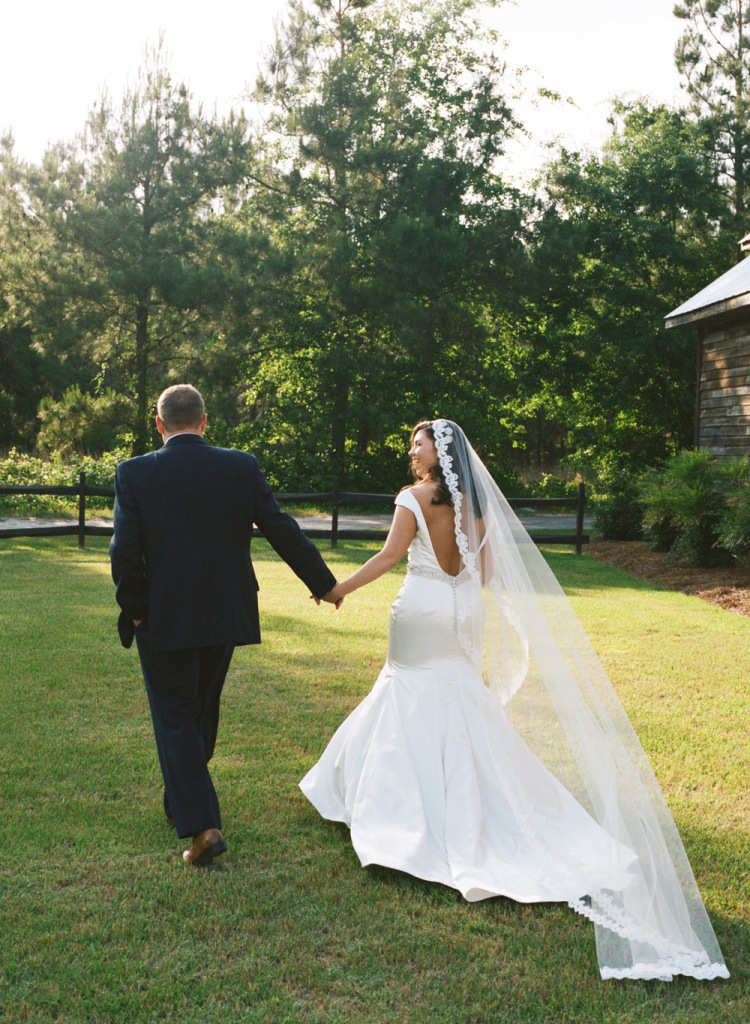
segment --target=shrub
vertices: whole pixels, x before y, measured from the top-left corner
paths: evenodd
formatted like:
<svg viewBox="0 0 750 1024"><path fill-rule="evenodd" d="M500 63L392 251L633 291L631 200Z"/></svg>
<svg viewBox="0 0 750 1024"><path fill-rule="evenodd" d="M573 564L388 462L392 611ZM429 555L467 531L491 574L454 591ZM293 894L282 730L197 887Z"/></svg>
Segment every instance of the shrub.
<svg viewBox="0 0 750 1024"><path fill-rule="evenodd" d="M720 521L718 531L720 543L737 558L747 558L750 554L750 481L746 480L744 486L727 496L727 508ZM745 475L750 478L750 462L745 462Z"/></svg>
<svg viewBox="0 0 750 1024"><path fill-rule="evenodd" d="M705 451L683 451L669 460L660 471L651 470L641 478L640 489L645 508L644 523L653 550L666 550L677 559L707 567L731 563L735 554L722 539L726 531L721 525L730 523L727 517L735 502L741 504L738 496L747 488L749 480L748 462L739 460L717 460Z"/></svg>
<svg viewBox="0 0 750 1024"><path fill-rule="evenodd" d="M663 469L651 469L642 475L638 482L639 495L644 508L642 523L645 536L649 543L650 550L660 552L669 552L676 540L679 532L673 518L674 506L674 498L672 482Z"/></svg>
<svg viewBox="0 0 750 1024"><path fill-rule="evenodd" d="M115 466L126 456L118 451L96 457L71 455L67 457L55 452L48 460L23 454L12 449L4 459L0 459L0 484L24 486L74 486L78 484L80 471L86 472L88 486L114 487ZM77 498L51 495L0 495L0 512L27 515L77 515ZM87 509L95 511L112 509L113 499L104 497L87 497Z"/></svg>
<svg viewBox="0 0 750 1024"><path fill-rule="evenodd" d="M110 449L115 445L119 431L128 424L132 411L127 398L108 389L101 395L94 396L83 393L77 384L66 390L60 399L46 398L41 399L38 415L41 425L37 438L37 446L42 452L63 455L76 452L80 454L93 451L100 452Z"/></svg>
<svg viewBox="0 0 750 1024"><path fill-rule="evenodd" d="M608 479L603 480L601 486L605 487L605 495L596 501L593 520L595 528L605 540L634 540L641 539L643 535L643 520L645 509L642 501L638 484L630 473L623 471L613 473Z"/></svg>
<svg viewBox="0 0 750 1024"><path fill-rule="evenodd" d="M514 497L545 498L573 498L577 496L578 484L577 480L551 474L545 474L539 479L516 483L506 474L506 485L500 488L511 490ZM496 473L494 475L498 483L502 484Z"/></svg>

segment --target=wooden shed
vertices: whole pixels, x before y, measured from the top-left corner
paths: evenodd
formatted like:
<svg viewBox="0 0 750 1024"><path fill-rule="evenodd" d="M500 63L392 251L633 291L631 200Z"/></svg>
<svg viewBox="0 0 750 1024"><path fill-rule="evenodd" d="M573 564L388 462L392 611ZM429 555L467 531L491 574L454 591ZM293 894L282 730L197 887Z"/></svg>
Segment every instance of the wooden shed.
<svg viewBox="0 0 750 1024"><path fill-rule="evenodd" d="M750 256L746 258L670 313L665 319L666 327L689 327L698 329L698 343L695 430L695 445L721 456L750 456ZM741 242L743 250L750 248L750 236Z"/></svg>

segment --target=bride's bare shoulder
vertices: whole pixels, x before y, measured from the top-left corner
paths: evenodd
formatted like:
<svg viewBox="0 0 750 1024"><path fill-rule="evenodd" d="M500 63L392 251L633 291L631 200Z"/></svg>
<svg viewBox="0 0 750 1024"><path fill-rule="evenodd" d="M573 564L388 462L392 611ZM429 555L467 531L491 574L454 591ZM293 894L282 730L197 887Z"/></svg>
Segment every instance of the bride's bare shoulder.
<svg viewBox="0 0 750 1024"><path fill-rule="evenodd" d="M432 482L426 482L413 485L408 489L418 502L423 510L429 508L437 492L437 485Z"/></svg>

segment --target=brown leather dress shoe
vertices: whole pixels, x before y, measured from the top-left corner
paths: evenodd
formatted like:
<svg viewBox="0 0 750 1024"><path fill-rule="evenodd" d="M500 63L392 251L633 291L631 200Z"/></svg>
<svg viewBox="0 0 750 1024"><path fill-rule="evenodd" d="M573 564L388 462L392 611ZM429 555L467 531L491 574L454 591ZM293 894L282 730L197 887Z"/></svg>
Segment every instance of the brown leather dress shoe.
<svg viewBox="0 0 750 1024"><path fill-rule="evenodd" d="M192 864L196 866L205 866L226 852L227 848L220 831L214 827L203 831L194 836L190 849L183 852L183 859L186 864Z"/></svg>

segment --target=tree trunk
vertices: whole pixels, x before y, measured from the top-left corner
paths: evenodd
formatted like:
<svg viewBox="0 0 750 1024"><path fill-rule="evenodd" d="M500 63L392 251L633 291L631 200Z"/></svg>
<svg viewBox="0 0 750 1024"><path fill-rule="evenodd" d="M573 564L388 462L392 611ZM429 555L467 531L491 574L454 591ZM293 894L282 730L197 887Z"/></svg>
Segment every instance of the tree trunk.
<svg viewBox="0 0 750 1024"><path fill-rule="evenodd" d="M346 452L347 427L350 384L347 369L342 360L337 360L337 364L334 369L333 409L331 441L334 471L343 484L346 480L347 467Z"/></svg>
<svg viewBox="0 0 750 1024"><path fill-rule="evenodd" d="M734 152L733 156L735 187L735 215L737 227L737 242L747 230L745 222L745 180L743 130L738 127L734 139ZM744 258L744 254L738 250L737 257L738 261Z"/></svg>
<svg viewBox="0 0 750 1024"><path fill-rule="evenodd" d="M136 405L137 409L134 454L139 455L143 454L150 448L150 430L148 420L148 353L147 349L148 335L148 320L149 308L147 302L142 302L136 308Z"/></svg>

